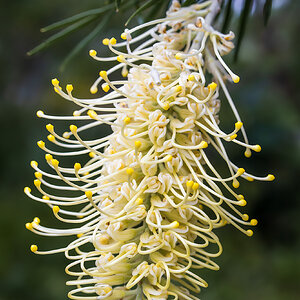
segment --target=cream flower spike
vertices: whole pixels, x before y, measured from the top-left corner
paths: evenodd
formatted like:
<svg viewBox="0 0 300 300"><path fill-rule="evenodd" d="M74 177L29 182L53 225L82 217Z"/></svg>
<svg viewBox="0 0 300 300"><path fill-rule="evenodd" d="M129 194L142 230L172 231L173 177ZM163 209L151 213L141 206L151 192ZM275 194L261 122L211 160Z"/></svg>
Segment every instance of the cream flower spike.
<svg viewBox="0 0 300 300"><path fill-rule="evenodd" d="M208 1L183 8L174 0L165 17L124 31L120 44L115 38L103 40L103 44L109 47L114 56L106 59L98 56L94 49L88 53L96 60L113 60L117 64L107 71L102 71L90 90L95 95L100 84L104 94L94 99L79 99L75 97L76 89L70 83L64 89L56 78L51 81L55 91L63 98L80 106L72 116L51 116L41 111L36 112L39 118L68 121L67 130L61 136L50 123L46 127L49 132L48 140L56 145L54 149L41 140L36 144L46 152L45 158L52 172L42 170L35 161L30 162L36 177L34 184L42 196L36 196L28 186L23 190L30 198L48 205L57 219L71 226L67 229L54 229L43 226L38 218L25 225L27 229L37 234L47 236L72 236L74 240L63 248L46 251L40 250L37 245L31 245L31 251L37 254L50 254L63 252L71 262L66 268L66 273L75 278L66 283L74 288L68 295L70 299L100 300L163 299L198 299L195 295L208 284L194 270L205 268L216 270L220 269L213 259L222 253L222 246L214 230L229 223L250 237L254 232L248 227L257 225L257 219L252 219L238 208L246 205L246 200L231 187L238 188L240 179L273 181L275 176L257 177L231 162L225 149L228 142L237 144L245 148L245 157L251 157L251 150L261 152L261 146L249 144L243 125L226 86L226 79L230 78L237 83L240 79L229 68L221 57L233 48L233 33L224 36L210 25L219 8L219 1ZM229 133L224 132L219 124L220 94L224 94L232 110L235 120L234 129ZM111 125L112 133L103 138L85 140L84 135L103 124ZM224 161L228 168L228 176L224 179L215 168L209 153L214 150ZM63 166L55 157L74 157L74 166ZM109 76L117 71L122 72L122 80L111 80ZM137 35L140 29L145 29L144 33ZM72 123L84 121L82 126ZM212 76L213 82L207 82Z"/></svg>

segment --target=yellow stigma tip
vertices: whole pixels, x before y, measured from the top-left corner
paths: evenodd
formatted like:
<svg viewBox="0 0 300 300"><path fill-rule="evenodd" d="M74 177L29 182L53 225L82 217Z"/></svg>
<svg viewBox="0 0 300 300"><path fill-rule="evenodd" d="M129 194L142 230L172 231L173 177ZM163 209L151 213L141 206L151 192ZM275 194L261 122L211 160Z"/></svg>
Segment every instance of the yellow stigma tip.
<svg viewBox="0 0 300 300"><path fill-rule="evenodd" d="M246 231L246 232L249 237L253 236L253 231L249 229L249 230Z"/></svg>
<svg viewBox="0 0 300 300"><path fill-rule="evenodd" d="M129 124L131 120L131 118L129 117L125 117L124 119L124 123L127 124Z"/></svg>
<svg viewBox="0 0 300 300"><path fill-rule="evenodd" d="M208 143L206 141L202 141L200 144L201 147L199 148L203 149L208 147Z"/></svg>
<svg viewBox="0 0 300 300"><path fill-rule="evenodd" d="M109 45L109 41L110 42L108 38L104 38L106 39L103 39L102 43L104 44L102 45L107 45L105 46Z"/></svg>
<svg viewBox="0 0 300 300"><path fill-rule="evenodd" d="M127 167L126 172L129 176L133 174L134 172L133 168L128 168Z"/></svg>
<svg viewBox="0 0 300 300"><path fill-rule="evenodd" d="M73 85L71 84L67 84L66 87L67 92L70 93L73 91Z"/></svg>
<svg viewBox="0 0 300 300"><path fill-rule="evenodd" d="M181 92L182 90L182 86L178 85L175 87L175 92Z"/></svg>
<svg viewBox="0 0 300 300"><path fill-rule="evenodd" d="M192 74L191 73L188 77L188 80L191 81L195 81L195 76Z"/></svg>
<svg viewBox="0 0 300 300"><path fill-rule="evenodd" d="M170 224L172 228L178 228L179 226L179 222L177 221L175 221Z"/></svg>
<svg viewBox="0 0 300 300"><path fill-rule="evenodd" d="M70 135L69 132L64 132L63 134L63 138L68 139L69 139Z"/></svg>
<svg viewBox="0 0 300 300"><path fill-rule="evenodd" d="M39 117L40 118L44 116L44 112L42 110L38 110L36 114L38 118Z"/></svg>
<svg viewBox="0 0 300 300"><path fill-rule="evenodd" d="M78 239L79 238L83 236L83 234L81 233L79 234L77 234Z"/></svg>
<svg viewBox="0 0 300 300"><path fill-rule="evenodd" d="M166 161L167 162L173 161L171 160L173 159L172 155L168 155L165 157Z"/></svg>
<svg viewBox="0 0 300 300"><path fill-rule="evenodd" d="M47 161L48 162L52 160L53 158L54 157L50 154L45 154L45 158Z"/></svg>
<svg viewBox="0 0 300 300"><path fill-rule="evenodd" d="M254 178L249 176L247 176L246 179L247 180L250 182L253 182L254 180Z"/></svg>
<svg viewBox="0 0 300 300"><path fill-rule="evenodd" d="M34 182L34 184L36 187L40 187L41 183L42 182L38 179L35 179Z"/></svg>
<svg viewBox="0 0 300 300"><path fill-rule="evenodd" d="M85 194L87 198L91 199L93 194L91 191L86 191Z"/></svg>
<svg viewBox="0 0 300 300"><path fill-rule="evenodd" d="M208 85L209 89L213 91L217 88L217 84L214 82L213 82Z"/></svg>
<svg viewBox="0 0 300 300"><path fill-rule="evenodd" d="M37 245L31 245L30 249L33 253L37 251L38 249Z"/></svg>
<svg viewBox="0 0 300 300"><path fill-rule="evenodd" d="M178 60L182 59L183 57L181 53L176 53L175 58Z"/></svg>
<svg viewBox="0 0 300 300"><path fill-rule="evenodd" d="M252 226L256 226L258 223L259 222L255 219L252 219L250 222L250 223Z"/></svg>
<svg viewBox="0 0 300 300"><path fill-rule="evenodd" d="M51 124L47 124L46 127L46 128L51 134L54 130L54 126Z"/></svg>
<svg viewBox="0 0 300 300"><path fill-rule="evenodd" d="M92 57L95 57L97 55L97 51L92 49L89 51L89 55Z"/></svg>
<svg viewBox="0 0 300 300"><path fill-rule="evenodd" d="M73 125L69 125L71 126L69 127L71 132L74 133L77 131L77 126Z"/></svg>
<svg viewBox="0 0 300 300"><path fill-rule="evenodd" d="M239 205L242 206L246 206L247 204L246 200L243 199L239 201Z"/></svg>
<svg viewBox="0 0 300 300"><path fill-rule="evenodd" d="M275 178L275 176L271 174L270 173L267 177L268 182L269 181L273 181Z"/></svg>
<svg viewBox="0 0 300 300"><path fill-rule="evenodd" d="M31 230L33 229L32 223L26 223L25 225L26 229Z"/></svg>
<svg viewBox="0 0 300 300"><path fill-rule="evenodd" d="M117 61L121 63L124 63L125 61L125 57L123 55L119 55L118 57L117 55Z"/></svg>
<svg viewBox="0 0 300 300"><path fill-rule="evenodd" d="M136 148L140 148L142 144L141 141L137 140L139 141L135 141L134 143Z"/></svg>
<svg viewBox="0 0 300 300"><path fill-rule="evenodd" d="M144 204L143 203L143 199L141 198L137 198L135 202L137 206L138 205Z"/></svg>
<svg viewBox="0 0 300 300"><path fill-rule="evenodd" d="M167 102L165 102L162 106L162 107L164 110L168 110L170 107L169 103Z"/></svg>
<svg viewBox="0 0 300 300"><path fill-rule="evenodd" d="M57 214L58 213L60 209L59 206L53 206L52 209L54 214Z"/></svg>
<svg viewBox="0 0 300 300"><path fill-rule="evenodd" d="M194 181L190 180L186 182L186 186L189 188L193 188L192 187L194 183Z"/></svg>
<svg viewBox="0 0 300 300"><path fill-rule="evenodd" d="M99 72L99 74L103 79L107 77L107 72L103 70Z"/></svg>
<svg viewBox="0 0 300 300"><path fill-rule="evenodd" d="M236 129L240 129L243 125L243 123L239 121L235 123L235 127Z"/></svg>
<svg viewBox="0 0 300 300"><path fill-rule="evenodd" d="M109 41L111 45L115 45L117 42L117 41L114 37L109 40Z"/></svg>
<svg viewBox="0 0 300 300"><path fill-rule="evenodd" d="M232 79L234 83L238 83L240 81L240 77L236 75L232 75Z"/></svg>
<svg viewBox="0 0 300 300"><path fill-rule="evenodd" d="M57 159L53 159L52 158L51 163L54 168L57 168L59 164L59 161Z"/></svg>
<svg viewBox="0 0 300 300"><path fill-rule="evenodd" d="M251 148L256 152L260 152L261 150L261 146L260 145L256 145Z"/></svg>
<svg viewBox="0 0 300 300"><path fill-rule="evenodd" d="M194 191L198 189L199 188L199 184L196 182L195 182L192 187L192 188Z"/></svg>
<svg viewBox="0 0 300 300"><path fill-rule="evenodd" d="M90 152L89 155L92 159L93 158L97 155L93 152Z"/></svg>
<svg viewBox="0 0 300 300"><path fill-rule="evenodd" d="M47 138L50 142L54 142L55 141L55 137L51 134L50 133L47 137Z"/></svg>
<svg viewBox="0 0 300 300"><path fill-rule="evenodd" d="M239 176L243 174L245 171L245 169L243 168L239 168L237 171L237 175Z"/></svg>
<svg viewBox="0 0 300 300"><path fill-rule="evenodd" d="M42 178L42 174L39 172L35 172L35 176L37 179L41 179Z"/></svg>
<svg viewBox="0 0 300 300"><path fill-rule="evenodd" d="M30 164L32 168L36 168L38 165L39 164L35 161L31 161Z"/></svg>
<svg viewBox="0 0 300 300"><path fill-rule="evenodd" d="M127 39L127 37L126 33L122 33L121 36L122 39L125 40Z"/></svg>
<svg viewBox="0 0 300 300"><path fill-rule="evenodd" d="M237 134L234 134L230 136L230 140L234 140L237 136Z"/></svg>
<svg viewBox="0 0 300 300"><path fill-rule="evenodd" d="M33 221L34 223L39 224L40 223L40 219L37 217L35 217Z"/></svg>
<svg viewBox="0 0 300 300"><path fill-rule="evenodd" d="M42 199L45 200L49 200L51 199L47 196L43 196Z"/></svg>
<svg viewBox="0 0 300 300"><path fill-rule="evenodd" d="M77 172L80 168L81 170L81 164L79 163L75 163L74 166L74 168Z"/></svg>
<svg viewBox="0 0 300 300"><path fill-rule="evenodd" d="M246 158L250 158L251 156L251 151L248 147L245 152L244 153L244 154Z"/></svg>
<svg viewBox="0 0 300 300"><path fill-rule="evenodd" d="M30 193L31 191L32 190L28 187L25 187L24 189L24 193Z"/></svg>
<svg viewBox="0 0 300 300"><path fill-rule="evenodd" d="M105 82L102 86L102 90L105 92L108 92L110 88L110 86L106 83Z"/></svg>
<svg viewBox="0 0 300 300"><path fill-rule="evenodd" d="M240 185L238 181L239 180L234 179L232 184L234 188L238 188Z"/></svg>
<svg viewBox="0 0 300 300"><path fill-rule="evenodd" d="M90 118L95 119L96 119L98 115L97 114L94 110L89 110L87 113Z"/></svg>
<svg viewBox="0 0 300 300"><path fill-rule="evenodd" d="M244 199L244 196L241 194L240 194L236 197L240 200Z"/></svg>
<svg viewBox="0 0 300 300"><path fill-rule="evenodd" d="M90 90L91 95L92 94L96 94L98 92L98 88L96 87L91 87Z"/></svg>
<svg viewBox="0 0 300 300"><path fill-rule="evenodd" d="M53 86L55 86L55 87L59 85L59 82L57 78L55 78L51 80Z"/></svg>
<svg viewBox="0 0 300 300"><path fill-rule="evenodd" d="M45 146L45 144L42 140L37 142L38 148L39 146L42 150Z"/></svg>
<svg viewBox="0 0 300 300"><path fill-rule="evenodd" d="M243 214L242 217L243 221L248 221L249 219L249 218L248 214Z"/></svg>

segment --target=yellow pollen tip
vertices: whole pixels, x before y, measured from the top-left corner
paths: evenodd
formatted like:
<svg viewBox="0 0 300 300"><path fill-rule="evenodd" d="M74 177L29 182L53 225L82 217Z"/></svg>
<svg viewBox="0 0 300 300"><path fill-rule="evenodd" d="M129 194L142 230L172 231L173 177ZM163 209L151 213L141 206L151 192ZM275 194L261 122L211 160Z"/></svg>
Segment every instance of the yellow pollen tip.
<svg viewBox="0 0 300 300"><path fill-rule="evenodd" d="M182 91L182 87L179 85L178 84L175 88L175 92L181 92Z"/></svg>
<svg viewBox="0 0 300 300"><path fill-rule="evenodd" d="M39 148L44 149L45 145L45 143L41 140L37 142L38 147L41 147Z"/></svg>
<svg viewBox="0 0 300 300"><path fill-rule="evenodd" d="M94 110L89 110L87 113L90 118L95 119L96 119L98 115L97 114Z"/></svg>
<svg viewBox="0 0 300 300"><path fill-rule="evenodd" d="M26 223L25 225L26 229L31 230L33 229L32 223Z"/></svg>
<svg viewBox="0 0 300 300"><path fill-rule="evenodd" d="M85 194L87 198L91 199L93 194L91 191L86 191Z"/></svg>
<svg viewBox="0 0 300 300"><path fill-rule="evenodd" d="M124 121L124 124L129 124L131 120L131 118L129 117L125 117L123 121Z"/></svg>
<svg viewBox="0 0 300 300"><path fill-rule="evenodd" d="M137 198L135 202L136 205L140 205L143 204L143 199L141 198Z"/></svg>
<svg viewBox="0 0 300 300"><path fill-rule="evenodd" d="M79 163L75 163L74 166L74 168L77 172L80 168L81 170L81 164Z"/></svg>
<svg viewBox="0 0 300 300"><path fill-rule="evenodd" d="M111 45L115 45L117 42L117 41L114 37L109 40L109 41Z"/></svg>
<svg viewBox="0 0 300 300"><path fill-rule="evenodd" d="M243 125L243 123L239 121L235 123L235 128L239 130Z"/></svg>
<svg viewBox="0 0 300 300"><path fill-rule="evenodd" d="M42 110L38 110L36 114L38 118L39 117L40 118L44 116L44 112Z"/></svg>
<svg viewBox="0 0 300 300"><path fill-rule="evenodd" d="M127 175L131 176L134 172L133 168L127 168L126 171Z"/></svg>
<svg viewBox="0 0 300 300"><path fill-rule="evenodd" d="M188 77L188 80L191 81L195 81L195 76L192 74L191 73Z"/></svg>
<svg viewBox="0 0 300 300"><path fill-rule="evenodd" d="M182 59L183 57L181 53L176 53L175 58L178 60Z"/></svg>
<svg viewBox="0 0 300 300"><path fill-rule="evenodd" d="M32 168L34 168L38 167L38 163L35 161L31 161L30 164Z"/></svg>
<svg viewBox="0 0 300 300"><path fill-rule="evenodd" d="M38 249L37 245L31 245L30 249L34 254Z"/></svg>
<svg viewBox="0 0 300 300"><path fill-rule="evenodd" d="M105 82L102 86L102 90L105 92L108 92L110 88L110 86L106 83Z"/></svg>
<svg viewBox="0 0 300 300"><path fill-rule="evenodd" d="M68 139L69 139L70 136L68 132L64 132L63 134L63 138Z"/></svg>
<svg viewBox="0 0 300 300"><path fill-rule="evenodd" d="M103 39L102 43L104 44L102 45L107 45L105 46L109 45L109 41L110 42L108 38L104 38L106 39Z"/></svg>
<svg viewBox="0 0 300 300"><path fill-rule="evenodd" d="M53 159L52 158L51 163L54 168L57 168L59 164L59 161L57 159Z"/></svg>
<svg viewBox="0 0 300 300"><path fill-rule="evenodd" d="M141 141L138 140L134 142L135 148L140 148L142 144Z"/></svg>
<svg viewBox="0 0 300 300"><path fill-rule="evenodd" d="M127 38L127 34L126 33L122 33L121 35L121 39L126 40Z"/></svg>
<svg viewBox="0 0 300 300"><path fill-rule="evenodd" d="M168 102L164 102L166 103L163 103L162 108L165 110L167 110L171 107L170 106Z"/></svg>
<svg viewBox="0 0 300 300"><path fill-rule="evenodd" d="M199 184L196 182L195 182L192 187L193 190L195 191L199 188Z"/></svg>
<svg viewBox="0 0 300 300"><path fill-rule="evenodd" d="M247 204L246 200L242 199L243 200L239 200L239 205L242 206L246 206Z"/></svg>
<svg viewBox="0 0 300 300"><path fill-rule="evenodd" d="M248 214L243 214L242 217L243 221L248 221L249 219L249 218Z"/></svg>
<svg viewBox="0 0 300 300"><path fill-rule="evenodd" d="M77 126L73 125L69 125L71 126L69 127L71 132L73 133L77 132Z"/></svg>
<svg viewBox="0 0 300 300"><path fill-rule="evenodd" d="M37 217L35 217L33 221L34 223L39 224L40 223L40 219Z"/></svg>
<svg viewBox="0 0 300 300"><path fill-rule="evenodd" d="M70 93L73 91L73 85L71 84L67 84L66 87L67 92Z"/></svg>
<svg viewBox="0 0 300 300"><path fill-rule="evenodd" d="M236 197L240 200L244 199L244 196L241 194Z"/></svg>
<svg viewBox="0 0 300 300"><path fill-rule="evenodd" d="M230 140L234 140L237 136L237 134L234 134L230 136Z"/></svg>
<svg viewBox="0 0 300 300"><path fill-rule="evenodd" d="M45 157L46 161L49 162L53 159L53 156L50 154L46 154Z"/></svg>
<svg viewBox="0 0 300 300"><path fill-rule="evenodd" d="M206 141L202 141L200 144L200 148L203 149L208 147L208 143Z"/></svg>
<svg viewBox="0 0 300 300"><path fill-rule="evenodd" d="M250 223L252 226L256 226L258 223L259 222L255 219L251 219Z"/></svg>
<svg viewBox="0 0 300 300"><path fill-rule="evenodd" d="M217 84L214 82L213 82L209 84L208 87L209 89L213 91L217 88Z"/></svg>
<svg viewBox="0 0 300 300"><path fill-rule="evenodd" d="M51 80L53 86L57 87L59 84L59 82L57 78L55 78Z"/></svg>
<svg viewBox="0 0 300 300"><path fill-rule="evenodd" d="M268 174L267 179L269 181L273 181L275 178L275 176L271 174Z"/></svg>
<svg viewBox="0 0 300 300"><path fill-rule="evenodd" d="M54 130L54 126L51 124L47 124L46 127L46 128L51 134Z"/></svg>
<svg viewBox="0 0 300 300"><path fill-rule="evenodd" d="M256 152L260 152L261 150L261 146L260 145L256 145L251 148Z"/></svg>
<svg viewBox="0 0 300 300"><path fill-rule="evenodd" d="M89 155L89 157L94 158L96 156L94 152L90 152Z"/></svg>
<svg viewBox="0 0 300 300"><path fill-rule="evenodd" d="M38 179L35 179L34 182L34 184L36 187L40 187L41 183L42 182Z"/></svg>
<svg viewBox="0 0 300 300"><path fill-rule="evenodd" d="M253 231L250 229L246 231L246 232L249 237L253 236Z"/></svg>
<svg viewBox="0 0 300 300"><path fill-rule="evenodd" d="M239 180L234 179L232 184L234 188L238 188L240 185L238 181Z"/></svg>
<svg viewBox="0 0 300 300"><path fill-rule="evenodd" d="M91 95L92 94L96 94L98 92L98 88L96 87L91 87L90 90Z"/></svg>
<svg viewBox="0 0 300 300"><path fill-rule="evenodd" d="M107 72L103 70L99 72L99 74L103 79L106 78L107 78Z"/></svg>
<svg viewBox="0 0 300 300"><path fill-rule="evenodd" d="M81 115L80 111L76 110L73 112L73 115L74 117L79 116Z"/></svg>
<svg viewBox="0 0 300 300"><path fill-rule="evenodd" d="M231 76L234 83L238 83L240 81L240 77L236 75L233 75Z"/></svg>
<svg viewBox="0 0 300 300"><path fill-rule="evenodd" d="M192 188L192 187L194 183L194 181L190 180L186 182L187 189L188 188Z"/></svg>
<svg viewBox="0 0 300 300"><path fill-rule="evenodd" d="M243 168L239 168L237 171L237 175L239 176L243 174L245 171L245 169Z"/></svg>
<svg viewBox="0 0 300 300"><path fill-rule="evenodd" d="M123 55L119 55L118 57L117 55L117 61L121 63L125 62L125 57Z"/></svg>
<svg viewBox="0 0 300 300"><path fill-rule="evenodd" d="M250 158L251 156L251 151L248 147L245 152L244 153L244 154L246 158Z"/></svg>
<svg viewBox="0 0 300 300"><path fill-rule="evenodd" d="M42 199L45 200L49 200L51 199L47 196L43 196Z"/></svg>
<svg viewBox="0 0 300 300"><path fill-rule="evenodd" d="M37 179L41 179L42 178L42 174L39 172L35 172L35 176Z"/></svg>
<svg viewBox="0 0 300 300"><path fill-rule="evenodd" d="M101 235L99 238L99 240L100 244L105 245L107 245L109 241L109 236L107 235Z"/></svg>
<svg viewBox="0 0 300 300"><path fill-rule="evenodd" d="M179 222L177 221L175 221L170 224L171 228L178 228L179 226Z"/></svg>
<svg viewBox="0 0 300 300"><path fill-rule="evenodd" d="M59 206L53 206L52 209L54 214L57 214L58 213L60 209Z"/></svg>
<svg viewBox="0 0 300 300"><path fill-rule="evenodd" d="M167 155L165 158L166 162L168 162L172 161L173 158L172 155Z"/></svg>
<svg viewBox="0 0 300 300"><path fill-rule="evenodd" d="M123 69L121 72L122 77L124 77L124 78L128 76L128 70L127 69Z"/></svg>
<svg viewBox="0 0 300 300"><path fill-rule="evenodd" d="M51 134L50 133L47 137L47 138L50 142L54 142L55 141L55 137Z"/></svg>
<svg viewBox="0 0 300 300"><path fill-rule="evenodd" d="M89 51L89 55L92 57L95 57L97 55L97 51L92 49Z"/></svg>
<svg viewBox="0 0 300 300"><path fill-rule="evenodd" d="M246 179L247 180L250 182L253 182L254 180L255 179L249 176L247 176Z"/></svg>

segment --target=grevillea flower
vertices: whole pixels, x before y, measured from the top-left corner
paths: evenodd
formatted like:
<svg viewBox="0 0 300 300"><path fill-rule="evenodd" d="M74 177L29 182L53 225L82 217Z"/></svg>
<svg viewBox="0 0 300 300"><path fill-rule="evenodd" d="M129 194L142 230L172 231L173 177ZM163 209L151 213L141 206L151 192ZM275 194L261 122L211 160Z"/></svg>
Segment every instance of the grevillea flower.
<svg viewBox="0 0 300 300"><path fill-rule="evenodd" d="M115 56L107 58L100 58L94 49L90 51L90 56L99 61L117 61L116 65L107 71L101 71L99 77L91 87L91 93L96 94L100 85L105 95L94 99L77 99L73 92L73 86L68 84L64 90L57 79L53 79L54 90L63 98L81 107L70 116L50 116L41 111L37 111L37 116L45 119L70 121L69 131L59 135L52 124L45 126L49 132L48 140L65 150L61 152L52 150L41 140L37 145L46 152L46 160L52 172L41 170L36 161L31 162L37 179L33 182L42 196L35 196L27 186L24 191L31 199L45 203L51 207L56 218L62 222L71 224L70 229L53 229L42 226L38 218L26 224L27 228L37 234L48 236L73 236L74 240L63 248L41 252L35 244L30 249L37 254L48 254L64 252L66 257L72 261L66 268L67 274L76 277L66 283L75 288L67 295L72 299L189 299L198 299L194 294L208 285L199 275L199 269L206 268L214 270L220 269L213 259L221 254L223 248L214 230L229 223L250 237L254 232L248 226L255 226L257 221L238 209L247 204L243 195L238 194L234 189L239 187L239 179L271 181L275 176L257 177L231 162L225 149L228 142L234 143L245 148L245 157L251 157L251 150L260 152L261 146L249 144L242 122L226 87L226 82L238 82L240 78L231 71L221 57L233 49L234 33L223 34L212 28L211 23L218 10L218 1L210 1L182 8L178 1L173 1L165 17L125 31L120 37L125 40L119 43L113 38L103 40ZM220 107L220 90L224 94L236 120L233 131L226 134L220 127L218 115ZM111 125L112 133L105 137L87 140L83 137L103 124ZM221 157L227 165L229 175L224 179L214 166L214 161L208 157L214 152ZM74 160L74 167L61 166L56 157L71 156ZM115 81L109 78L111 74L120 71L124 79ZM147 29L141 35L136 34L142 29ZM85 123L75 126L74 121Z"/></svg>

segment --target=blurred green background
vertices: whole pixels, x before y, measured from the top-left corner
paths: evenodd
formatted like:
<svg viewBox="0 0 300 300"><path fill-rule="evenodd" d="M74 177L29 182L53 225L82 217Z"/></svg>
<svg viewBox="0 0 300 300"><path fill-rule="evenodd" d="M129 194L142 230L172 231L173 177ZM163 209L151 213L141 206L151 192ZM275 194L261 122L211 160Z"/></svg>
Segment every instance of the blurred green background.
<svg viewBox="0 0 300 300"><path fill-rule="evenodd" d="M219 272L205 271L201 272L209 284L208 289L202 291L200 298L207 300L248 300L252 299L275 300L300 300L300 193L299 189L300 167L300 88L300 47L299 22L300 1L275 1L279 7L273 10L268 26L264 27L260 9L253 14L248 23L238 62L233 65L232 58L227 58L233 70L241 76L241 83L230 87L232 94L252 143L262 144L263 151L254 155L250 160L243 159L243 150L238 147L231 148L232 160L258 175L275 174L276 182L242 182L240 191L250 204L243 210L260 221L253 238L246 237L230 226L217 230L224 247L224 254L215 261L222 267ZM86 9L98 7L99 0L67 0L61 1L19 0L1 2L0 77L1 170L0 177L0 228L1 232L0 253L0 300L51 300L66 299L68 288L64 285L68 278L63 271L68 261L62 255L46 256L35 256L28 250L31 243L37 243L43 249L52 249L64 243L58 238L52 239L37 237L25 229L24 224L38 215L44 224L58 226L48 207L30 200L23 193L23 186L33 186L33 171L28 163L33 159L43 163L45 154L35 145L37 140L46 138L45 123L34 115L39 108L48 113L60 114L71 113L74 109L54 93L50 83L51 78L58 76L64 84L72 82L80 95L88 96L90 86L101 68L101 64L93 62L88 56L89 46L61 73L58 66L72 48L90 29L71 36L46 52L31 58L26 57L26 52L39 43L45 37L38 31L41 27ZM126 18L117 14L110 23L110 32L106 32L105 36L119 36ZM233 120L225 102L220 116L225 128L231 128ZM104 52L100 42L104 36L100 35L91 47ZM230 27L235 30L238 23L233 19Z"/></svg>

